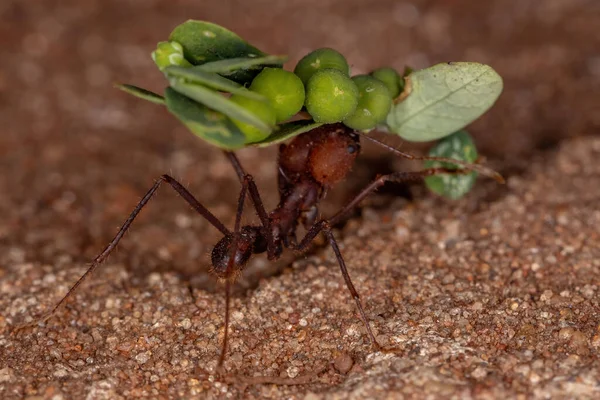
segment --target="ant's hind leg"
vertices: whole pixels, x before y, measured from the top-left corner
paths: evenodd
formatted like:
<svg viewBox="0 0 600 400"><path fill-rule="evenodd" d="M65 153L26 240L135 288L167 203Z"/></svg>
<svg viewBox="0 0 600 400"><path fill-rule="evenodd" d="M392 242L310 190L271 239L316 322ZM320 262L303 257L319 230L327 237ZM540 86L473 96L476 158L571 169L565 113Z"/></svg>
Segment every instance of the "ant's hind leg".
<svg viewBox="0 0 600 400"><path fill-rule="evenodd" d="M355 302L370 339L372 346L379 351L381 348L372 331L361 301L358 293L353 284L349 274L344 260L335 238L331 230L331 226L328 221L323 220L313 225L313 229L320 231L323 231L329 242L334 252L341 270L342 275L349 291ZM304 240L294 249L301 251L305 249L309 245L312 240L308 242Z"/></svg>
<svg viewBox="0 0 600 400"><path fill-rule="evenodd" d="M468 171L443 168L432 168L411 172L397 172L379 176L369 184L349 202L344 206L332 217L327 220L321 220L312 225L298 247L305 249L309 243L310 243L323 228L322 225L327 222L330 226L334 226L341 221L363 200L370 194L378 189L387 182L394 182L398 183L421 180L429 176L443 174L460 175L468 172Z"/></svg>
<svg viewBox="0 0 600 400"><path fill-rule="evenodd" d="M380 176L363 189L360 193L330 219L317 221L310 229L300 243L293 248L298 251L303 251L307 249L317 235L322 231L326 236L335 254L347 287L355 301L361 317L373 346L379 350L381 347L376 340L364 311L360 297L352 282L345 263L334 236L330 228L338 223L355 207L366 197L383 185L386 181L401 182L419 180L427 176L439 174L456 174L462 172L455 170L451 170L443 168L433 168L415 172L398 172L387 175Z"/></svg>
<svg viewBox="0 0 600 400"><path fill-rule="evenodd" d="M483 165L477 163L470 163L462 160L458 160L451 158L432 156L418 156L405 152L404 152L377 139L370 134L363 134L360 136L386 149L399 156L410 160L433 161L438 161L458 165L469 171L476 171L480 173L484 176L487 176L494 179L500 183L505 183L504 178L497 172Z"/></svg>
<svg viewBox="0 0 600 400"><path fill-rule="evenodd" d="M32 323L26 324L19 328L30 326L39 322L43 322L49 319L58 309L74 292L94 271L111 253L125 234L137 216L154 195L164 181L167 183L195 210L216 228L224 234L230 234L229 230L224 226L222 222L205 207L186 189L176 180L168 175L162 175L140 201L136 206L110 243L104 249L91 263L88 269L70 289L64 297L54 306L52 310L39 320Z"/></svg>

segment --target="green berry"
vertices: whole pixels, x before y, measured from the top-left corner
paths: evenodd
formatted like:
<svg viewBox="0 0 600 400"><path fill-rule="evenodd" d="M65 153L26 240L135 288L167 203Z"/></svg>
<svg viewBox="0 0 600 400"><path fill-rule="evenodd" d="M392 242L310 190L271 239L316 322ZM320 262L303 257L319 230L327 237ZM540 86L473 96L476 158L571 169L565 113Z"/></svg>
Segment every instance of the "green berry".
<svg viewBox="0 0 600 400"><path fill-rule="evenodd" d="M180 43L173 41L164 41L158 43L155 51L151 53L152 58L161 71L162 70L167 67L172 66L191 67L192 65L183 57L183 48Z"/></svg>
<svg viewBox="0 0 600 400"><path fill-rule="evenodd" d="M400 93L401 89L401 81L402 79L398 73L395 69L388 67L380 68L370 73L375 78L381 81L385 84L389 91L393 99L397 97Z"/></svg>
<svg viewBox="0 0 600 400"><path fill-rule="evenodd" d="M335 69L340 71L347 76L349 76L349 66L344 56L340 53L330 48L321 48L310 53L303 57L297 64L293 72L302 80L305 86L315 72L324 69Z"/></svg>
<svg viewBox="0 0 600 400"><path fill-rule="evenodd" d="M358 89L359 93L358 104L355 110L350 116L343 120L344 125L356 130L368 130L373 128L378 124L385 120L390 110L392 103L392 98L389 91L384 83L374 77L367 75L359 75L352 78Z"/></svg>
<svg viewBox="0 0 600 400"><path fill-rule="evenodd" d="M233 95L229 99L235 103L256 115L260 119L268 125L275 125L276 117L275 109L267 102L257 100L239 95ZM264 132L258 128L250 124L233 119L232 120L243 133L246 137L246 142L251 143L259 141L267 137L271 132Z"/></svg>
<svg viewBox="0 0 600 400"><path fill-rule="evenodd" d="M277 123L284 122L301 110L305 100L305 92L303 83L298 76L291 72L278 68L264 68L254 79L250 85L249 89L264 96L270 100L271 104L275 111Z"/></svg>
<svg viewBox="0 0 600 400"><path fill-rule="evenodd" d="M333 123L342 121L353 113L358 103L359 92L355 83L343 73L335 69L324 69L316 72L309 80L306 87L306 99L305 103L307 111L313 118L315 122L324 123Z"/></svg>

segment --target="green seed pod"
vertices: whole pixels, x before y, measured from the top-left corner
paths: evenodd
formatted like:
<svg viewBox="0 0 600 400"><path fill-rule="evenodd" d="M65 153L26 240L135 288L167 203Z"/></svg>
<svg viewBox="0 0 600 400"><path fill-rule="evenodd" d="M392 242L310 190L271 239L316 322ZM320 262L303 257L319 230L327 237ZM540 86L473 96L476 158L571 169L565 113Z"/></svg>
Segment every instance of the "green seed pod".
<svg viewBox="0 0 600 400"><path fill-rule="evenodd" d="M167 67L172 66L191 67L192 65L183 57L183 47L178 42L172 41L168 42L164 41L157 44L157 49L151 53L151 57L161 71L162 70Z"/></svg>
<svg viewBox="0 0 600 400"><path fill-rule="evenodd" d="M239 95L232 95L229 100L243 107L257 116L268 125L271 126L275 125L276 117L275 111L269 102L261 101ZM271 132L264 132L255 126L233 119L232 120L244 134L246 137L246 143L252 143L262 140L268 136Z"/></svg>
<svg viewBox="0 0 600 400"><path fill-rule="evenodd" d="M302 81L305 86L315 72L324 69L335 69L341 71L344 75L349 76L349 66L344 56L340 53L330 48L321 48L310 53L303 57L297 64L294 70L294 72Z"/></svg>
<svg viewBox="0 0 600 400"><path fill-rule="evenodd" d="M305 103L307 111L313 118L315 122L324 123L333 123L342 121L354 112L358 103L359 92L355 83L343 73L335 69L323 69L315 73L309 80L306 87L306 99Z"/></svg>
<svg viewBox="0 0 600 400"><path fill-rule="evenodd" d="M388 89L393 100L400 94L401 90L401 83L402 79L396 70L390 67L385 67L373 71L370 75L384 83Z"/></svg>
<svg viewBox="0 0 600 400"><path fill-rule="evenodd" d="M284 122L301 110L305 100L305 91L303 83L298 76L291 72L278 68L264 68L254 79L250 85L249 89L264 96L270 100L271 104L275 111L277 123Z"/></svg>
<svg viewBox="0 0 600 400"><path fill-rule="evenodd" d="M469 134L462 129L439 141L429 152L429 156L443 157L456 159L472 163L476 161L478 157L476 148ZM463 196L470 191L477 177L477 172L467 172L469 173L455 175L447 174L436 175L425 178L425 182L427 186L432 192L451 199L457 199ZM453 164L434 161L425 161L425 168L431 168L442 167L452 169L457 169L457 166Z"/></svg>
<svg viewBox="0 0 600 400"><path fill-rule="evenodd" d="M390 110L392 103L392 98L385 84L372 76L366 75L359 75L352 78L352 80L356 85L359 91L358 105L353 113L342 121L345 125L353 129L362 131L371 129L385 120Z"/></svg>

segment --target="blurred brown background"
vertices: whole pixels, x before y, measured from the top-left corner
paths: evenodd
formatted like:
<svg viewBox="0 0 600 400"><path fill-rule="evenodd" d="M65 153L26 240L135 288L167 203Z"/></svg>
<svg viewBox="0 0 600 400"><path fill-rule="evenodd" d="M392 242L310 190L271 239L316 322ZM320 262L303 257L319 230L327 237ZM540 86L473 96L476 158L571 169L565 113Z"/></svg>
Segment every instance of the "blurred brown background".
<svg viewBox="0 0 600 400"><path fill-rule="evenodd" d="M596 0L416 0L412 1L366 0L197 1L185 0L1 0L0 5L0 267L0 276L7 281L16 305L26 292L54 299L77 277L72 274L103 247L134 205L160 174L168 172L188 186L215 214L230 224L239 185L221 153L188 132L165 110L129 96L111 87L114 82L132 83L161 93L166 82L149 57L157 42L166 39L173 27L187 19L209 20L229 28L265 52L290 55L288 70L306 53L318 47L332 46L346 55L354 73L364 73L376 67L391 65L402 71L405 65L419 68L446 61L476 61L491 64L504 78L505 90L495 107L470 127L481 153L489 158L492 165L509 176L526 173L533 156L538 160L555 153L557 142L568 137L597 135L600 129L600 3ZM208 267L208 255L217 236L206 222L191 215L181 200L165 189L140 217L111 260L135 274L129 285L140 285L136 277L150 271L175 269L192 276ZM275 149L245 149L239 153L243 163L255 175L269 207L275 205ZM390 157L367 148L366 160L360 163L348 186L356 187L385 168ZM43 288L30 286L51 271L63 271L61 291L47 281ZM465 208L471 210L499 196L479 194L480 203ZM330 200L335 204L353 192L342 190ZM21 308L19 317L45 309ZM29 265L26 275L16 280L24 265Z"/></svg>
<svg viewBox="0 0 600 400"><path fill-rule="evenodd" d="M523 171L533 150L550 147L563 137L597 134L600 126L600 3L593 0L497 1L352 1L160 1L156 0L74 1L3 1L0 6L0 127L0 194L0 209L4 219L11 222L0 235L32 244L46 243L48 238L55 238L56 217L67 223L64 236L84 247L98 235L105 241L105 230L118 225L130 207L156 177L167 171L183 181L222 217L228 218L235 199L235 180L218 152L186 131L165 110L130 97L111 87L114 82L133 83L161 93L165 83L149 57L157 41L164 40L175 25L189 18L209 20L224 25L267 52L290 55L289 68L312 48L332 46L346 55L355 73L364 73L378 66L391 65L402 70L406 64L418 68L449 60L467 60L491 64L504 78L505 90L494 109L470 127L482 154L502 162L494 165L508 174L515 165ZM263 150L249 149L240 153L267 192L274 192L274 149ZM165 218L171 200L160 201L152 218ZM55 242L49 249L35 247L40 253L57 251ZM138 245L150 236L140 228ZM35 227L54 227L46 233L31 231ZM378 171L358 171L367 179ZM193 255L207 251L202 245ZM267 194L269 206L275 201Z"/></svg>

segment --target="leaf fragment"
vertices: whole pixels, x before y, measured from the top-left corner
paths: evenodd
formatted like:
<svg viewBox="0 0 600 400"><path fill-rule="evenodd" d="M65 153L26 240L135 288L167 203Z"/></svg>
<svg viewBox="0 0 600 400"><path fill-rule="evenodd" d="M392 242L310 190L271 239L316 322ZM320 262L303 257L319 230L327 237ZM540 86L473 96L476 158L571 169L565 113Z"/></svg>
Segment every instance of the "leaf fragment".
<svg viewBox="0 0 600 400"><path fill-rule="evenodd" d="M485 113L495 102L502 91L503 85L502 79L490 66L482 64L469 62L456 62L440 64L411 73L406 79L408 84L404 91L410 90L409 94L392 107L386 121L390 131L397 134L406 140L416 142L437 140L461 129Z"/></svg>

